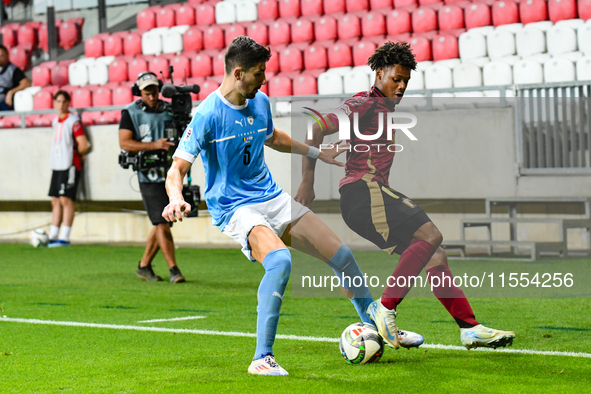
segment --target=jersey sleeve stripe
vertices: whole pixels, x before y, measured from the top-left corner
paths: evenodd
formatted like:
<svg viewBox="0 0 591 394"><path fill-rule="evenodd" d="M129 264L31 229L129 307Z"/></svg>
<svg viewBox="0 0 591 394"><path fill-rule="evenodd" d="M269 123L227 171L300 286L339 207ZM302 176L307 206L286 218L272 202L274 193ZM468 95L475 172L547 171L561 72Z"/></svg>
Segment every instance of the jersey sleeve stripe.
<svg viewBox="0 0 591 394"><path fill-rule="evenodd" d="M177 149L172 157L175 158L177 157L189 162L192 163L195 161L196 158L197 157L187 152Z"/></svg>

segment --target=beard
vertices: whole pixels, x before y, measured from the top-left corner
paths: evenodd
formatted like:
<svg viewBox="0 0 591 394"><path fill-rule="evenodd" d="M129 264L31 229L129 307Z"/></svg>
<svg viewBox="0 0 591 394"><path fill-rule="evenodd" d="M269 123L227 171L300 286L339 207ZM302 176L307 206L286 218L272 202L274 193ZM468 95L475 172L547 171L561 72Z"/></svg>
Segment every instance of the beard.
<svg viewBox="0 0 591 394"><path fill-rule="evenodd" d="M244 97L248 99L254 99L257 92L258 92L258 88L255 89L251 92L245 95Z"/></svg>

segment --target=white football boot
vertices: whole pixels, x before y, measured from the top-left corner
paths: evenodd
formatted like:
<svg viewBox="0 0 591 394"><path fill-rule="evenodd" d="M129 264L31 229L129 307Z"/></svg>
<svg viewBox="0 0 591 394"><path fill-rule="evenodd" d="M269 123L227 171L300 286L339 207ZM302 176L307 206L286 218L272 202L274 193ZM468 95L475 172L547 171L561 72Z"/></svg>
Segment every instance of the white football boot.
<svg viewBox="0 0 591 394"><path fill-rule="evenodd" d="M252 361L252 362L248 369L248 373L256 375L275 376L285 376L289 373L275 362L274 356L268 355L263 358Z"/></svg>
<svg viewBox="0 0 591 394"><path fill-rule="evenodd" d="M398 339L401 346L408 349L412 347L418 347L423 344L424 338L422 335L412 332L404 330L398 330Z"/></svg>
<svg viewBox="0 0 591 394"><path fill-rule="evenodd" d="M396 349L400 347L398 332L399 332L395 322L396 314L396 310L389 310L383 306L380 299L379 299L372 302L368 307L367 312L372 320L374 321L380 335L388 345Z"/></svg>
<svg viewBox="0 0 591 394"><path fill-rule="evenodd" d="M462 343L468 350L479 347L489 347L493 348L511 346L516 334L512 331L506 331L491 329L480 324L470 328L461 328L461 339Z"/></svg>

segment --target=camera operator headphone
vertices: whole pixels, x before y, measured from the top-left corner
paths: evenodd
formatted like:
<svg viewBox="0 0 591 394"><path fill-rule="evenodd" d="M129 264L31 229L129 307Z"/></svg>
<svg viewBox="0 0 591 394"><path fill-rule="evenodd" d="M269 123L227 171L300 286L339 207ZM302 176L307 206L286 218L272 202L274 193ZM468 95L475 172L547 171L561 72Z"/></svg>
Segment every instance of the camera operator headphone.
<svg viewBox="0 0 591 394"><path fill-rule="evenodd" d="M162 91L163 83L161 80L159 80L157 76L154 72L148 71L146 71L139 74L134 85L133 84L132 89L131 91L133 96L141 96L141 92L139 88L138 83L143 76L151 74L152 75L158 79L158 86L160 92Z"/></svg>

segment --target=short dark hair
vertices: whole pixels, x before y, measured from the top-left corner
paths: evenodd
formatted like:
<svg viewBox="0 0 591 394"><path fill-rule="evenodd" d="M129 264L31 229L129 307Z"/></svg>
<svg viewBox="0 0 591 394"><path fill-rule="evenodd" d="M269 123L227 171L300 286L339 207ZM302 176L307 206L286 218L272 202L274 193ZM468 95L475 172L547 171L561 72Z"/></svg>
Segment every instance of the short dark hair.
<svg viewBox="0 0 591 394"><path fill-rule="evenodd" d="M2 44L0 44L0 50L3 50L8 53L8 51L7 47Z"/></svg>
<svg viewBox="0 0 591 394"><path fill-rule="evenodd" d="M60 95L64 97L65 100L69 102L71 101L71 97L69 93L67 91L63 90L59 90L54 94L53 99L53 100L57 100L57 99Z"/></svg>
<svg viewBox="0 0 591 394"><path fill-rule="evenodd" d="M378 69L383 69L387 67L391 67L395 65L399 65L407 67L412 70L416 70L417 64L414 53L413 55L409 42L400 42L396 43L388 41L374 51L374 53L369 58L367 63L371 68L374 71Z"/></svg>
<svg viewBox="0 0 591 394"><path fill-rule="evenodd" d="M236 67L240 67L246 71L260 63L267 62L271 56L271 51L251 38L244 36L239 36L234 38L226 50L224 59L225 65L225 72L229 73Z"/></svg>

